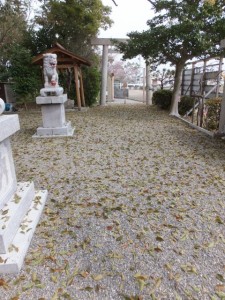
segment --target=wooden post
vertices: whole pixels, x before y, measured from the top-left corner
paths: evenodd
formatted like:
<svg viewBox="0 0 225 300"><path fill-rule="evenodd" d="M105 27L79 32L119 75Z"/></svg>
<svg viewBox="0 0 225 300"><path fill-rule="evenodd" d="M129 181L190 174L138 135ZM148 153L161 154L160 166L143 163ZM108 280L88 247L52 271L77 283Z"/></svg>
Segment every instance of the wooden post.
<svg viewBox="0 0 225 300"><path fill-rule="evenodd" d="M100 105L104 106L105 104L106 106L106 97L107 79L108 61L108 45L103 45L102 65L102 71L101 88L101 94Z"/></svg>
<svg viewBox="0 0 225 300"><path fill-rule="evenodd" d="M224 133L225 131L225 77L224 79L224 85L223 94L221 106L220 118L219 123L219 133Z"/></svg>
<svg viewBox="0 0 225 300"><path fill-rule="evenodd" d="M112 101L114 101L114 73L112 73L111 81L112 89Z"/></svg>
<svg viewBox="0 0 225 300"><path fill-rule="evenodd" d="M195 63L193 61L192 66L191 78L190 83L190 96L192 96L194 91L193 85L194 83L195 67Z"/></svg>
<svg viewBox="0 0 225 300"><path fill-rule="evenodd" d="M203 95L205 91L205 86L206 74L205 76L206 72L207 59L204 59L203 71L202 80L200 86L200 94Z"/></svg>
<svg viewBox="0 0 225 300"><path fill-rule="evenodd" d="M225 78L223 75L224 82L223 95L222 99L221 108L219 124L219 128L218 132L222 134L225 132ZM221 42L221 48L224 49L225 47L225 40L224 38Z"/></svg>
<svg viewBox="0 0 225 300"><path fill-rule="evenodd" d="M77 100L78 110L81 110L81 100L80 95L79 80L78 69L77 65L74 65L74 72L76 91Z"/></svg>
<svg viewBox="0 0 225 300"><path fill-rule="evenodd" d="M81 102L84 108L86 106L85 103L85 98L84 94L83 81L81 69L79 73L80 75L80 88L81 98Z"/></svg>
<svg viewBox="0 0 225 300"><path fill-rule="evenodd" d="M218 97L219 93L220 82L222 69L223 61L223 55L220 55L219 65L218 72L217 81L216 94L216 98Z"/></svg>

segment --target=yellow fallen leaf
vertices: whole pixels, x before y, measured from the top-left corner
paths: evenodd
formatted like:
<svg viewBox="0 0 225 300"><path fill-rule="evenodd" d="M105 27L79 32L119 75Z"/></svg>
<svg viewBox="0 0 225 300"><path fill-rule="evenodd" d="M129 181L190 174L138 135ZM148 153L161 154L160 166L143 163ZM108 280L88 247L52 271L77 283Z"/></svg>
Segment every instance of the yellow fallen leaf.
<svg viewBox="0 0 225 300"><path fill-rule="evenodd" d="M95 275L91 277L96 281L98 281L104 278L105 277L101 274L97 274L99 275Z"/></svg>
<svg viewBox="0 0 225 300"><path fill-rule="evenodd" d="M53 300L58 300L58 290L56 290L52 298L50 299Z"/></svg>
<svg viewBox="0 0 225 300"><path fill-rule="evenodd" d="M148 276L147 275L143 275L139 273L138 273L134 275L135 278L141 280L147 280L148 278Z"/></svg>

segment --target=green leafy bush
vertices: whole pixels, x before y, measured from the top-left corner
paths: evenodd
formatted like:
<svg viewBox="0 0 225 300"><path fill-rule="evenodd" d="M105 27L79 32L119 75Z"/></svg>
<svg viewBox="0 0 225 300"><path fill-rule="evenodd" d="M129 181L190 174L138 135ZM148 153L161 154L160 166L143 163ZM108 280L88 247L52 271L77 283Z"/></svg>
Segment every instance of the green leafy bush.
<svg viewBox="0 0 225 300"><path fill-rule="evenodd" d="M96 103L97 99L100 89L100 74L99 70L95 67L86 67L82 68L83 79L84 91L85 97L85 101L87 106L91 106Z"/></svg>
<svg viewBox="0 0 225 300"><path fill-rule="evenodd" d="M84 67L83 65L82 70L82 74L84 91L85 101L86 106L91 106L97 101L97 97L99 93L100 89L100 73L97 68L93 67ZM73 99L75 102L75 106L77 106L77 101L76 88L74 80L74 72L60 72L59 75L59 79L60 85L64 87L64 89L67 94L69 99Z"/></svg>
<svg viewBox="0 0 225 300"><path fill-rule="evenodd" d="M161 89L162 90L158 90L153 93L153 97L152 99L154 104L165 110L168 110L170 108L172 99L172 94L173 92L169 90L165 90Z"/></svg>
<svg viewBox="0 0 225 300"><path fill-rule="evenodd" d="M17 101L22 102L26 102L35 101L35 97L39 94L39 92L41 85L41 80L40 71L39 67L32 65L32 57L30 51L21 46L17 45L12 48L12 52L10 60L9 74L11 79L13 83L13 89L17 97Z"/></svg>
<svg viewBox="0 0 225 300"><path fill-rule="evenodd" d="M221 107L222 98L221 98L217 97L219 98L214 98L207 100L206 99L204 110L204 122L206 129L211 130L217 130L219 126L220 113Z"/></svg>
<svg viewBox="0 0 225 300"><path fill-rule="evenodd" d="M181 100L178 104L178 106L179 114L183 116L187 112L192 108L193 108L194 98L193 98L189 96L183 96L182 95Z"/></svg>

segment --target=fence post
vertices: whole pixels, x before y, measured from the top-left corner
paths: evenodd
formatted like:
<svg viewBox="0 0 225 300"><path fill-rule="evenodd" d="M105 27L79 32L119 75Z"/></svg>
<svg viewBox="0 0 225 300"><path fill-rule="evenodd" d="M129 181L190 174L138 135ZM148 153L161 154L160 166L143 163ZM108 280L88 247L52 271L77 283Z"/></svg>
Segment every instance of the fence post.
<svg viewBox="0 0 225 300"><path fill-rule="evenodd" d="M224 83L223 96L221 106L220 117L219 124L219 128L218 132L220 133L224 133L225 131L225 75L224 77ZM224 38L221 42L221 48L225 48L225 40Z"/></svg>

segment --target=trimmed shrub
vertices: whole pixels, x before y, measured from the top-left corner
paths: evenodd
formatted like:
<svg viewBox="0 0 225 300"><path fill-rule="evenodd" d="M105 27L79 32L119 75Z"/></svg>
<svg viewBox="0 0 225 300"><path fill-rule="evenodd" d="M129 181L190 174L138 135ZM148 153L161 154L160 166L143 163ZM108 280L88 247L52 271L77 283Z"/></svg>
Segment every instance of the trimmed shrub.
<svg viewBox="0 0 225 300"><path fill-rule="evenodd" d="M169 90L165 90L161 89L163 90L158 90L153 93L153 97L152 99L154 104L158 106L162 109L166 110L170 110L169 109L171 105L172 97L173 92Z"/></svg>
<svg viewBox="0 0 225 300"><path fill-rule="evenodd" d="M183 116L187 112L192 108L193 108L194 98L193 98L189 96L182 96L180 102L178 104L178 108L179 114Z"/></svg>
<svg viewBox="0 0 225 300"><path fill-rule="evenodd" d="M82 68L83 72L83 75L84 89L86 105L90 106L94 105L97 101L97 98L100 91L100 82L101 78L100 73L98 69L94 67L84 67Z"/></svg>
<svg viewBox="0 0 225 300"><path fill-rule="evenodd" d="M206 99L204 110L204 122L206 129L211 130L217 130L219 126L220 113L221 107L222 98L221 98L217 97L219 98L214 98L207 100Z"/></svg>

